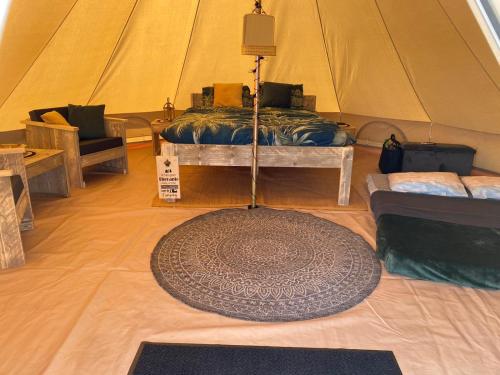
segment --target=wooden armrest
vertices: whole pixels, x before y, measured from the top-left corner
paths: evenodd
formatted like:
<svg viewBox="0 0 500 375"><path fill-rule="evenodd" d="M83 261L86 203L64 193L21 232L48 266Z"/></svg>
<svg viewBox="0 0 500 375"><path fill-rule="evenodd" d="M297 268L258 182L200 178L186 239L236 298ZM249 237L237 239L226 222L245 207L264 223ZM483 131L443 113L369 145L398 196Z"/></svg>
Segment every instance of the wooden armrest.
<svg viewBox="0 0 500 375"><path fill-rule="evenodd" d="M106 121L115 122L124 123L124 124L128 122L128 119L120 118L111 117L105 116L104 119L106 123Z"/></svg>
<svg viewBox="0 0 500 375"><path fill-rule="evenodd" d="M25 120L21 122L23 123L27 126L33 126L52 129L71 132L78 132L78 127L76 127L68 125L63 125L49 124L41 122L33 121L29 120Z"/></svg>
<svg viewBox="0 0 500 375"><path fill-rule="evenodd" d="M25 150L24 148L6 148L4 149L0 149L0 169L4 171L8 171L10 170L12 174L18 174L25 177L25 166L24 161L23 154Z"/></svg>
<svg viewBox="0 0 500 375"><path fill-rule="evenodd" d="M25 148L24 147L8 148L1 148L0 146L0 154L21 154L21 155L25 152Z"/></svg>
<svg viewBox="0 0 500 375"><path fill-rule="evenodd" d="M0 177L9 177L14 175L13 171L9 169L3 169L5 170L0 170Z"/></svg>
<svg viewBox="0 0 500 375"><path fill-rule="evenodd" d="M117 118L105 117L105 128L106 136L111 137L122 137L125 141L126 137L126 128L128 121L127 119Z"/></svg>

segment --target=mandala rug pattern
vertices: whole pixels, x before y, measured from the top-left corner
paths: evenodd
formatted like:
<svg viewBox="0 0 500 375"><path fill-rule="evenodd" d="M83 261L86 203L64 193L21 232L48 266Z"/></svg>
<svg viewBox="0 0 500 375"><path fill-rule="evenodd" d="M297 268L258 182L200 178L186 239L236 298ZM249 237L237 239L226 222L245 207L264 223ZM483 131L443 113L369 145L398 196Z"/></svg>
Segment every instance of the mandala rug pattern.
<svg viewBox="0 0 500 375"><path fill-rule="evenodd" d="M259 208L254 210L230 209L216 211L196 217L175 228L160 240L151 256L151 269L160 286L177 299L193 307L235 318L258 321L290 321L310 319L334 314L350 308L360 302L372 292L379 282L381 270L380 264L370 246L358 235L344 227L306 213Z"/></svg>

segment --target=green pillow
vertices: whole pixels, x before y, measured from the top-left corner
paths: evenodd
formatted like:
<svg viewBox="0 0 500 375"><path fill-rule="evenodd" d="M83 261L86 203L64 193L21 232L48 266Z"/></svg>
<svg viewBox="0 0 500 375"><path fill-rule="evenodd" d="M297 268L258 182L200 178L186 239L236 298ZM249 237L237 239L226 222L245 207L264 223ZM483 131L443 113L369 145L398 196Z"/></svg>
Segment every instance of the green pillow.
<svg viewBox="0 0 500 375"><path fill-rule="evenodd" d="M269 82L263 82L260 87L260 106L267 107L290 108L291 102L291 91L292 85L288 84Z"/></svg>
<svg viewBox="0 0 500 375"><path fill-rule="evenodd" d="M76 105L68 104L68 121L70 124L79 128L79 139L93 139L106 137L104 122L104 115L105 105L87 106Z"/></svg>
<svg viewBox="0 0 500 375"><path fill-rule="evenodd" d="M282 86L285 85L290 87L290 106L285 108L300 109L304 108L304 84L293 85L286 83L281 83L265 82L260 85L260 92L261 98L259 103L263 107L277 107L277 105L268 105L267 101L263 101L263 92L264 94L263 86L265 85L269 87L268 93L274 89L273 85L278 85Z"/></svg>

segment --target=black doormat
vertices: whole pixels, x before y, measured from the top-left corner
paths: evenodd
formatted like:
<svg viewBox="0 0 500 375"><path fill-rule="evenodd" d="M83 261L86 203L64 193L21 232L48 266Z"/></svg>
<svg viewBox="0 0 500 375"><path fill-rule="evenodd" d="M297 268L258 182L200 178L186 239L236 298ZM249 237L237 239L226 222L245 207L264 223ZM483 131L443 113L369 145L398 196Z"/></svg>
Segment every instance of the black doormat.
<svg viewBox="0 0 500 375"><path fill-rule="evenodd" d="M394 355L391 351L335 349L291 348L279 347L237 346L181 344L152 343L143 342L140 346L133 363L129 371L129 375L160 375L245 375L249 374L268 375L368 375L402 375Z"/></svg>

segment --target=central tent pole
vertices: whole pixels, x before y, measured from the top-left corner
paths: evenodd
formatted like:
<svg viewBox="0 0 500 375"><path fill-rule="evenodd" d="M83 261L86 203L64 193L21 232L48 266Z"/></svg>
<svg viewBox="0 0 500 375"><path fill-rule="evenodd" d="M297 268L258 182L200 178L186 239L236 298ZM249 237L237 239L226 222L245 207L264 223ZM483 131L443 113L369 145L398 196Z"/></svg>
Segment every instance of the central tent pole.
<svg viewBox="0 0 500 375"><path fill-rule="evenodd" d="M251 173L252 177L251 186L251 205L247 206L251 209L256 208L258 165L258 148L259 128L260 76L261 60L265 59L263 56L276 56L276 47L274 44L274 17L266 15L262 8L261 0L255 0L255 7L252 14L244 15L243 32L242 55L255 55L255 68L251 71L254 75L254 91L253 114L253 133L252 152Z"/></svg>
<svg viewBox="0 0 500 375"><path fill-rule="evenodd" d="M255 56L255 60L256 68L255 66L254 90L255 94L254 101L253 128L252 166L251 171L252 175L251 196L252 203L250 208L255 208L257 207L256 203L258 167L257 157L258 145L258 141L259 123L258 119L259 113L259 101L260 71L260 62L263 57L259 56Z"/></svg>

